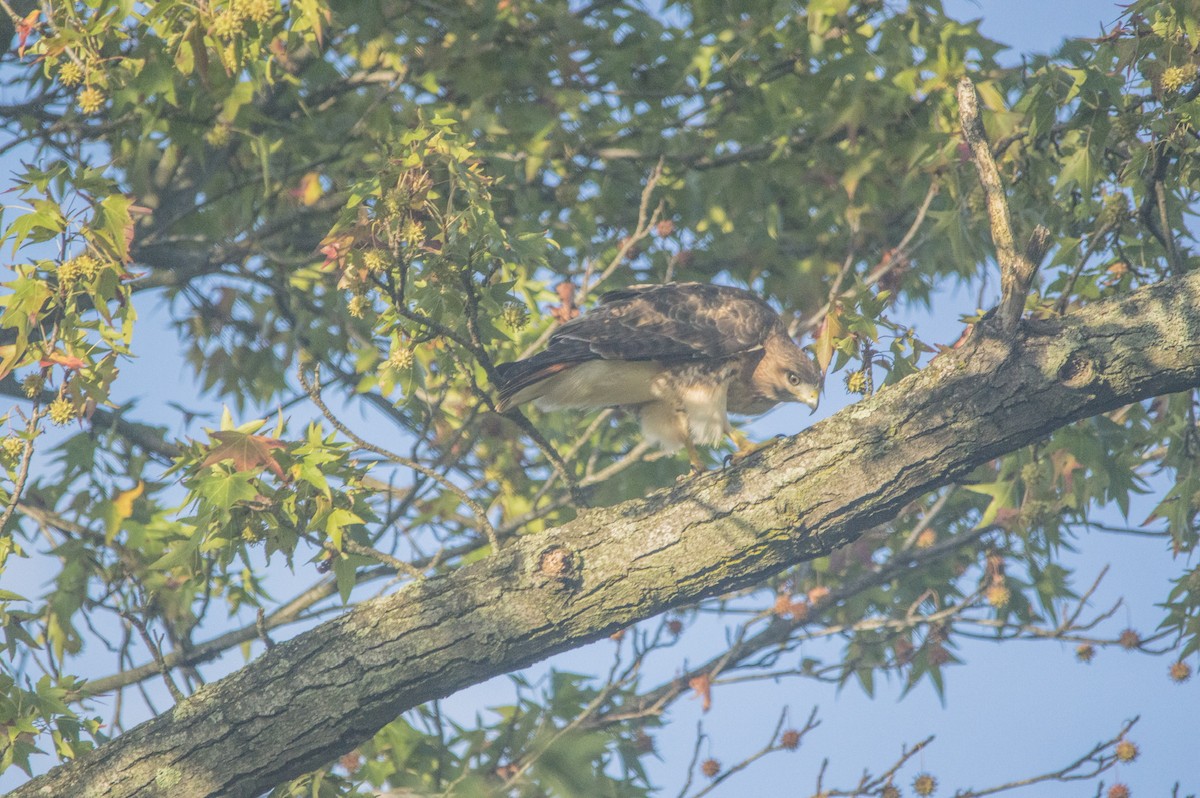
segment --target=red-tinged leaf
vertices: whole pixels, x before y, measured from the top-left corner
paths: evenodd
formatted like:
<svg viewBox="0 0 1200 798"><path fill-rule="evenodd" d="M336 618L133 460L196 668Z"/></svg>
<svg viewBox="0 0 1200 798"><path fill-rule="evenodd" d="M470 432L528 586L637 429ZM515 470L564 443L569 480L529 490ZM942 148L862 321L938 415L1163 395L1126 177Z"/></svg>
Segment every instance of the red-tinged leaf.
<svg viewBox="0 0 1200 798"><path fill-rule="evenodd" d="M1050 456L1056 478L1061 479L1064 487L1067 491L1074 491L1074 472L1084 467L1073 454L1065 450L1055 450Z"/></svg>
<svg viewBox="0 0 1200 798"><path fill-rule="evenodd" d="M282 481L287 482L288 478L275 458L273 450L285 448L285 444L278 439L233 431L222 431L210 434L217 444L201 464L202 468L228 460L233 462L237 471L269 471Z"/></svg>
<svg viewBox="0 0 1200 798"><path fill-rule="evenodd" d="M75 356L64 354L56 351L42 358L39 362L40 368L48 368L54 365L60 365L65 369L71 371L77 371L85 365L84 361Z"/></svg>
<svg viewBox="0 0 1200 798"><path fill-rule="evenodd" d="M330 236L322 241L318 252L325 256L325 266L342 265L346 255L354 241L353 236L348 235Z"/></svg>
<svg viewBox="0 0 1200 798"><path fill-rule="evenodd" d="M17 23L16 28L18 35L18 51L19 57L23 57L26 48L29 35L34 31L37 26L37 21L41 13L41 10L33 10Z"/></svg>
<svg viewBox="0 0 1200 798"><path fill-rule="evenodd" d="M711 677L707 674L702 674L689 679L688 683L689 687L694 691L696 697L700 698L702 702L702 712L708 712L712 705L711 682Z"/></svg>

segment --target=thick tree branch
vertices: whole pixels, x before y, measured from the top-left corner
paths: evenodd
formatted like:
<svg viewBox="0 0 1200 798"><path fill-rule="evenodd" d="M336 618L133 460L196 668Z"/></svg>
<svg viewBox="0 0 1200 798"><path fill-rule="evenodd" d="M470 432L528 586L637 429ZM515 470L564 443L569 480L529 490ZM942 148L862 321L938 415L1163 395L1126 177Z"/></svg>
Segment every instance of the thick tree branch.
<svg viewBox="0 0 1200 798"><path fill-rule="evenodd" d="M203 688L162 716L16 790L11 796L251 796L320 765L358 744L408 708L601 637L665 610L750 585L797 562L826 554L900 511L907 503L999 455L1032 443L1060 426L1143 399L1200 385L1200 272L1164 282L1062 317L1031 321L1003 336L985 321L961 347L935 359L927 369L725 472L713 472L617 507L583 511L575 520L549 532L519 539L488 559L362 604L340 617L271 649L234 675Z"/></svg>

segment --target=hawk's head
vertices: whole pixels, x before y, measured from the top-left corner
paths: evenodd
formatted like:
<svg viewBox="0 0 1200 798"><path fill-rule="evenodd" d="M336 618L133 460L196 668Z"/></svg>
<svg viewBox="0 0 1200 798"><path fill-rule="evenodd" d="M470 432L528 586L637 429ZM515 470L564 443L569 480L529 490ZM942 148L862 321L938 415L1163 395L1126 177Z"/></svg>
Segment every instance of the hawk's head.
<svg viewBox="0 0 1200 798"><path fill-rule="evenodd" d="M751 375L750 393L761 403L796 402L806 404L815 411L818 405L822 376L818 364L811 358L786 334L781 333L770 336L764 343L764 354ZM742 412L730 406L733 412Z"/></svg>

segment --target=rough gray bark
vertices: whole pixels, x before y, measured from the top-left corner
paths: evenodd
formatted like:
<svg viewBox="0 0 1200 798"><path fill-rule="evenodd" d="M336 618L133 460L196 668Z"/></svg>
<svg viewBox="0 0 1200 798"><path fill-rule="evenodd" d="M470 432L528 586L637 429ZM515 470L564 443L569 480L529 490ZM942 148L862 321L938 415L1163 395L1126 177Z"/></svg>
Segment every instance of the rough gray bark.
<svg viewBox="0 0 1200 798"><path fill-rule="evenodd" d="M960 349L941 355L927 369L770 449L738 468L696 477L640 500L586 512L557 529L514 542L489 559L370 602L270 650L246 667L86 756L16 789L10 796L251 796L318 766L353 747L408 708L590 641L673 607L754 583L798 561L829 553L921 495L952 481L980 463L1035 441L1055 428L1139 400L1200 385L1200 277L1199 273L1165 282L1062 318L1024 322L1010 340L981 325Z"/></svg>

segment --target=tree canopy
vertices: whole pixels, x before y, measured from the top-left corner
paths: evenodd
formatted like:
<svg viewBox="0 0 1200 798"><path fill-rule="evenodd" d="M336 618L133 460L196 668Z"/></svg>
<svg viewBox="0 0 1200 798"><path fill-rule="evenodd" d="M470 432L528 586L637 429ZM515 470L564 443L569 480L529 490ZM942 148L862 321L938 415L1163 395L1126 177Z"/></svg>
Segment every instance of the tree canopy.
<svg viewBox="0 0 1200 798"><path fill-rule="evenodd" d="M1200 6L1136 0L1108 33L1008 67L975 23L948 18L939 0L766 2L366 2L246 0L50 3L6 0L1 5L4 156L13 169L0 240L13 266L0 293L0 389L11 401L0 449L0 768L42 773L13 795L651 795L654 735L682 696L709 702L724 680L777 677L873 687L883 677L942 690L967 639L1068 641L1084 663L1106 647L1164 656L1164 678L1187 683L1200 646L1200 569L1193 563L1200 494L1200 293L1190 220L1200 177ZM654 453L624 414L495 413L494 367L531 351L608 288L677 279L751 287L781 310L827 372L826 396L851 396L853 406L743 462L692 478L684 460ZM1176 578L1157 587L1159 627L1128 630L1091 600L1093 574L1074 574L1067 554L1088 546L1108 509L1177 560ZM513 674L516 700L471 718L444 714L437 698L609 634L618 655L591 673ZM697 740L681 795L736 794L739 773L765 756L797 749L819 720L782 716L760 752L722 764ZM1092 751L1064 751L1061 772L1024 772L964 796L1040 781L1103 780L1110 798L1130 793L1109 771L1138 757L1126 725ZM936 783L915 758L926 743L915 742L894 762L870 762L860 784L805 783L814 795L930 795ZM167 346L200 387L137 384L120 375L137 357ZM924 340L909 322L914 307L964 319L959 341ZM9 589L31 562L52 575L38 594ZM210 662L239 649L247 665L211 685ZM668 679L650 675L687 645L692 659ZM1130 517L1132 500L1153 496L1151 517ZM978 297L978 308L955 305L952 292ZM164 684L172 709L150 694Z"/></svg>

